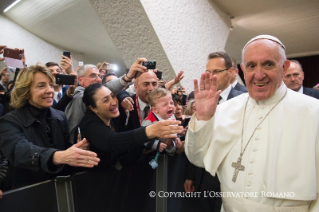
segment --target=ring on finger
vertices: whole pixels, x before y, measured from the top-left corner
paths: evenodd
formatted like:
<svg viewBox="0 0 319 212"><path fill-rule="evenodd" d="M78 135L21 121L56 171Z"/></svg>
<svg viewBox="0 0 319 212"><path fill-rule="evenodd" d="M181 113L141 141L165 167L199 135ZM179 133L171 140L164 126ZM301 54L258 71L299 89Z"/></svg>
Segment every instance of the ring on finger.
<svg viewBox="0 0 319 212"><path fill-rule="evenodd" d="M200 88L200 91L203 91L204 89L205 88Z"/></svg>

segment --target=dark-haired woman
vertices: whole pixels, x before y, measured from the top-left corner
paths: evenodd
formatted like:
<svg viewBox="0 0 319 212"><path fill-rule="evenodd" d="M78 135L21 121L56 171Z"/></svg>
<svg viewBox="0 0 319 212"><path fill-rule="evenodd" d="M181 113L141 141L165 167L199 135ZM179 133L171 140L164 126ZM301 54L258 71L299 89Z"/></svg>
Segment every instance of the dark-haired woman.
<svg viewBox="0 0 319 212"><path fill-rule="evenodd" d="M98 166L100 168L110 167L116 163L118 159L118 154L124 153L133 150L138 146L143 147L143 144L151 139L156 137L165 138L172 138L176 137L175 133L180 133L182 127L176 126L169 126L179 124L179 121L169 120L160 121L155 124L146 127L142 127L129 131L118 133L116 133L112 127L111 122L112 118L115 118L119 116L118 101L114 94L109 89L102 85L98 84L93 84L86 88L84 92L83 101L87 107L86 113L79 125L82 133L82 137L87 139L90 143L90 149L98 154L101 160Z"/></svg>

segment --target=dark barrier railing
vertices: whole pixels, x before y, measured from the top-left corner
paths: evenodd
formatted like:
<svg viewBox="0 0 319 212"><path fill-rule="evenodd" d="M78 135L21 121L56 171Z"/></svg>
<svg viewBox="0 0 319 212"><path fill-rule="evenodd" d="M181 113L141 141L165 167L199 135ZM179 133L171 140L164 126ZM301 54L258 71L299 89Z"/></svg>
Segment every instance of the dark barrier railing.
<svg viewBox="0 0 319 212"><path fill-rule="evenodd" d="M0 212L20 212L22 211L27 212L38 212L36 211L54 212L58 211L56 195L55 189L55 185L53 181L47 181L25 187L5 192L3 197L0 201Z"/></svg>
<svg viewBox="0 0 319 212"><path fill-rule="evenodd" d="M185 154L180 154L173 157L167 156L160 156L158 159L158 166L154 171L148 163L150 161L140 161L128 167L123 167L120 171L113 168L102 170L78 173L73 176L60 176L51 181L47 181L30 186L5 192L3 197L0 201L0 212L18 212L22 211L27 212L36 212L40 211L51 212L85 212L92 211L97 212L101 211L106 212L125 212L129 211L148 212L166 212L191 211L187 205L188 199L178 198L162 198L164 192L183 192L183 184L185 180L186 172L188 164ZM160 197L158 192L162 192Z"/></svg>

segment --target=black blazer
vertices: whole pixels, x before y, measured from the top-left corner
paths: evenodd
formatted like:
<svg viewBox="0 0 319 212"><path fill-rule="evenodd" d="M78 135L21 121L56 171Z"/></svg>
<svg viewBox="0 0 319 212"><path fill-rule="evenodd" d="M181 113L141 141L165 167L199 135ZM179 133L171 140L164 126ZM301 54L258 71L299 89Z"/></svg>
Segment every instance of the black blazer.
<svg viewBox="0 0 319 212"><path fill-rule="evenodd" d="M187 173L187 174L186 178L191 180L194 181L195 191L199 191L196 189L198 189L201 183L203 172L204 174L205 169L200 167L198 167L190 163ZM228 100L242 94L244 93L235 89L231 87L231 90L227 98L227 100ZM211 180L215 182L211 182L212 185L219 185L218 178L216 177L211 177Z"/></svg>
<svg viewBox="0 0 319 212"><path fill-rule="evenodd" d="M129 165L137 161L142 152L144 145L144 143L148 141L145 130L145 127L141 127L137 129L119 133L115 132L108 126L106 126L102 119L101 119L93 112L89 109L87 109L85 115L82 119L79 126L82 134L82 138L85 138L90 141L90 150L97 153L101 160L98 166L93 168L96 169L107 168L115 164L118 159L122 165ZM129 152L133 153L128 155Z"/></svg>
<svg viewBox="0 0 319 212"><path fill-rule="evenodd" d="M313 89L311 88L303 87L303 94L313 97L317 99L319 99L319 90Z"/></svg>
<svg viewBox="0 0 319 212"><path fill-rule="evenodd" d="M227 98L227 100L231 100L230 99L235 97L244 93L244 92L237 90L231 87L231 90Z"/></svg>
<svg viewBox="0 0 319 212"><path fill-rule="evenodd" d="M235 89L242 92L248 92L246 87L237 82L236 86L233 88Z"/></svg>
<svg viewBox="0 0 319 212"><path fill-rule="evenodd" d="M13 189L47 180L55 176L58 172L62 171L63 165L55 166L52 162L52 157L55 151L60 150L65 150L71 146L69 139L69 131L67 119L64 113L58 110L51 108L48 109L51 115L50 121L50 137L47 133L47 130L36 117L34 117L30 111L30 105L27 105L11 112L0 118L0 148L3 154L9 160L7 176L4 185L4 190Z"/></svg>

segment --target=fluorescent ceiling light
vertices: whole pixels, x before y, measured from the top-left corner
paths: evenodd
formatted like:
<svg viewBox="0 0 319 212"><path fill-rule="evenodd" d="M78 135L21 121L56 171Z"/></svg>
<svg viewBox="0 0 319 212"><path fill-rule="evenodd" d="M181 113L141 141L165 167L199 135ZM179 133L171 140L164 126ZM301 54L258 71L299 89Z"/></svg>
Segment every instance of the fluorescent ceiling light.
<svg viewBox="0 0 319 212"><path fill-rule="evenodd" d="M14 2L6 8L3 12L7 12L9 10L14 6L22 0L17 0Z"/></svg>

